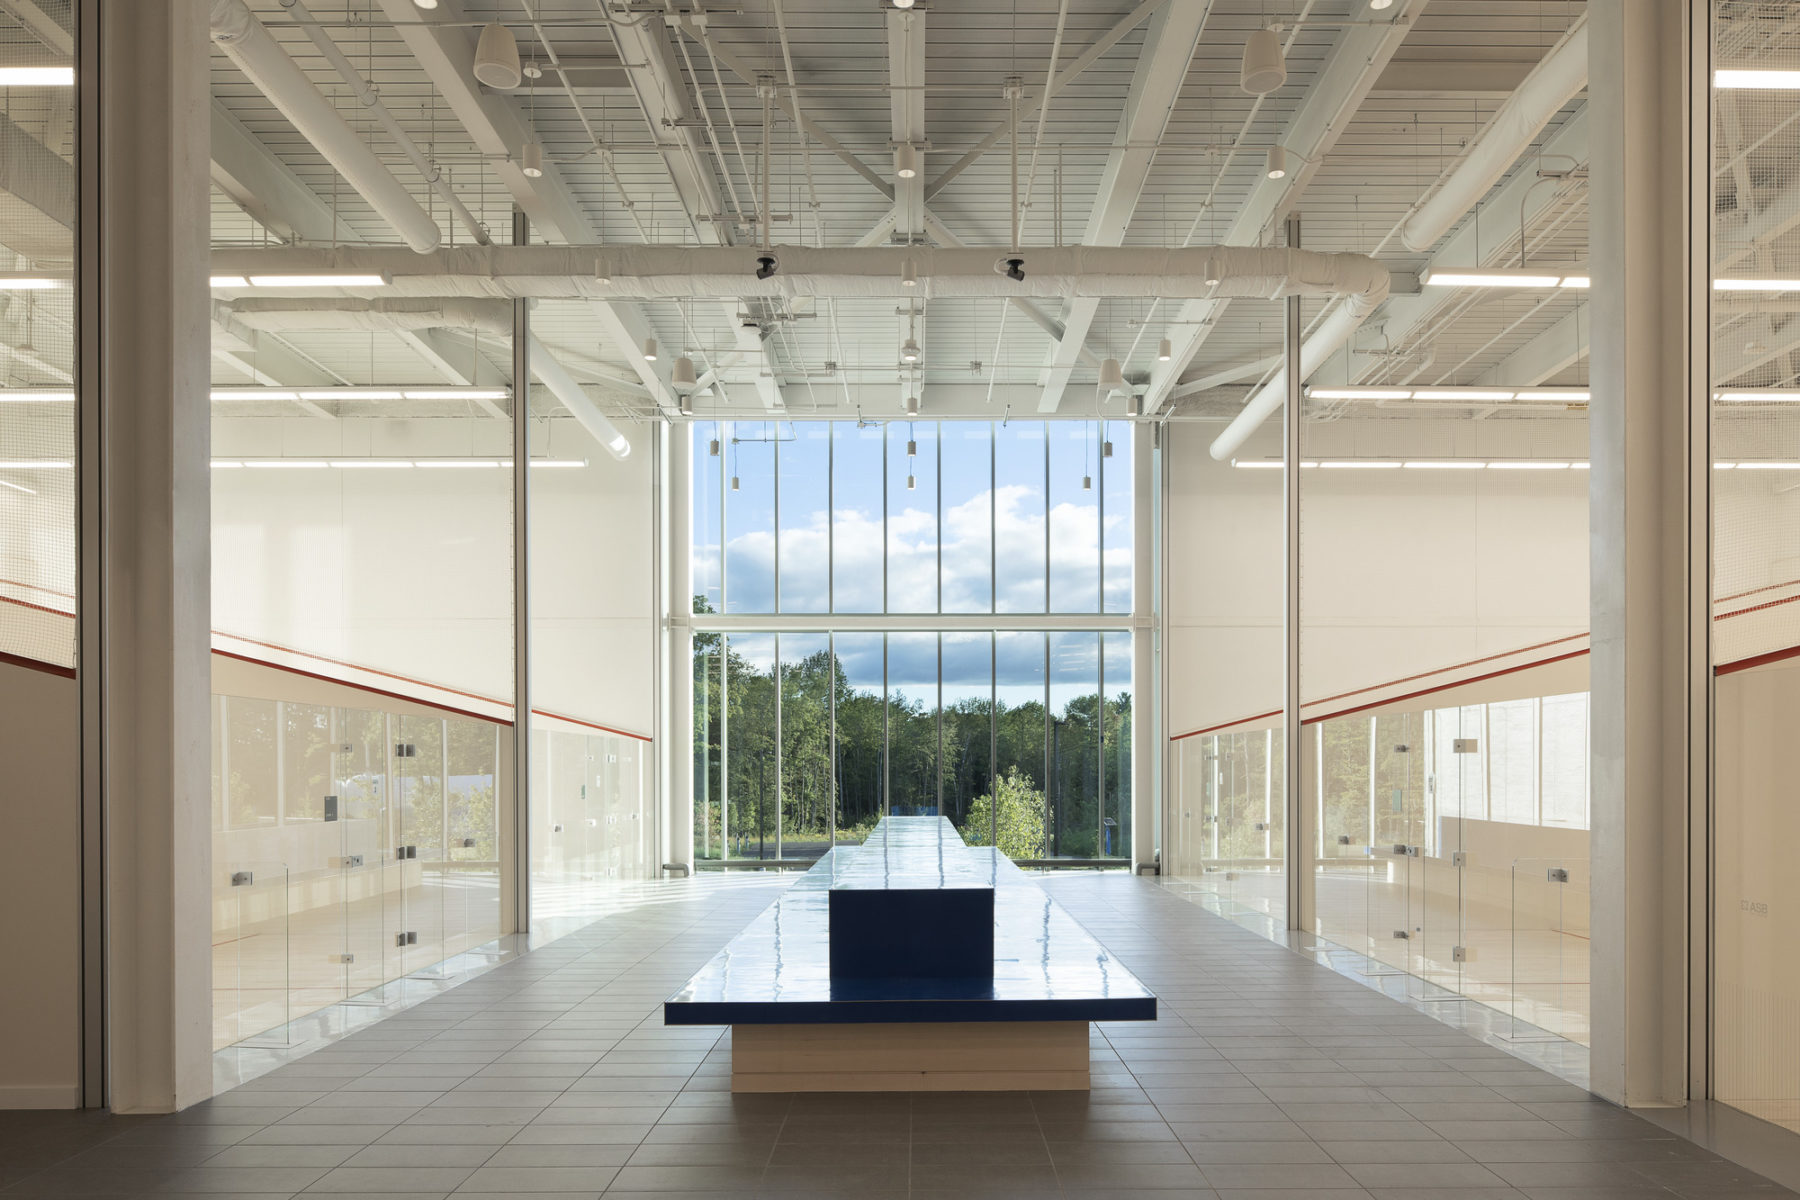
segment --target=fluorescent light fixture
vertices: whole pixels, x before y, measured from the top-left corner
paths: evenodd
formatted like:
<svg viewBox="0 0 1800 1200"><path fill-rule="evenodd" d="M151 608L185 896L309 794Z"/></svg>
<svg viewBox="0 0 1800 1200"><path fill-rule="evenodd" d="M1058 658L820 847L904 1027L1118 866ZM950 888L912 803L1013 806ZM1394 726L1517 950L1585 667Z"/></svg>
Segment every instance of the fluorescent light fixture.
<svg viewBox="0 0 1800 1200"><path fill-rule="evenodd" d="M396 389L362 388L336 388L334 389L311 389L301 390L298 394L299 399L309 401L356 400L371 401L397 401L403 399L403 393Z"/></svg>
<svg viewBox="0 0 1800 1200"><path fill-rule="evenodd" d="M1736 469L1745 470L1800 470L1800 462L1767 460L1738 461Z"/></svg>
<svg viewBox="0 0 1800 1200"><path fill-rule="evenodd" d="M1570 462L1570 469L1575 470L1586 470L1590 469L1590 464L1584 460Z"/></svg>
<svg viewBox="0 0 1800 1200"><path fill-rule="evenodd" d="M1591 277L1587 275L1568 275L1563 278L1560 287L1584 289L1591 287Z"/></svg>
<svg viewBox="0 0 1800 1200"><path fill-rule="evenodd" d="M482 469L499 468L500 462L493 460L471 459L437 459L433 460L416 460L415 465L420 468L429 469Z"/></svg>
<svg viewBox="0 0 1800 1200"><path fill-rule="evenodd" d="M405 389L404 394L405 399L418 401L431 400L490 400L494 401L507 399L511 393L505 389L467 388L445 388L441 389Z"/></svg>
<svg viewBox="0 0 1800 1200"><path fill-rule="evenodd" d="M533 459L529 464L532 469L544 468L575 469L587 467L588 463L587 459L551 460Z"/></svg>
<svg viewBox="0 0 1800 1200"><path fill-rule="evenodd" d="M1721 89L1763 89L1786 90L1800 89L1800 70L1726 69L1717 69L1714 75L1714 87Z"/></svg>
<svg viewBox="0 0 1800 1200"><path fill-rule="evenodd" d="M1284 462L1277 460L1241 460L1233 459L1231 464L1234 468L1243 469L1274 469L1279 470L1284 468Z"/></svg>
<svg viewBox="0 0 1800 1200"><path fill-rule="evenodd" d="M34 495L38 494L35 489L19 484L0 479L0 487L4 487L16 491L30 495Z"/></svg>
<svg viewBox="0 0 1800 1200"><path fill-rule="evenodd" d="M248 278L240 275L212 275L210 279L210 287L217 289L242 288L251 287Z"/></svg>
<svg viewBox="0 0 1800 1200"><path fill-rule="evenodd" d="M1560 286L1565 277L1561 274L1545 274L1528 270L1506 269L1443 269L1431 268L1420 276L1421 285L1504 288L1547 288Z"/></svg>
<svg viewBox="0 0 1800 1200"><path fill-rule="evenodd" d="M1800 390L1786 389L1757 389L1757 390L1721 392L1716 395L1716 399L1727 402L1745 403L1750 402L1789 402L1800 400ZM1 399L6 393L0 392Z"/></svg>
<svg viewBox="0 0 1800 1200"><path fill-rule="evenodd" d="M66 461L43 459L29 459L25 460L0 461L0 470L68 470L73 468L72 462Z"/></svg>
<svg viewBox="0 0 1800 1200"><path fill-rule="evenodd" d="M20 389L16 390L0 388L0 403L72 403L75 399L73 391L51 391Z"/></svg>
<svg viewBox="0 0 1800 1200"><path fill-rule="evenodd" d="M1410 398L1413 394L1411 389L1372 387L1345 387L1341 388L1309 388L1306 393L1309 398L1350 400L1357 399L1382 400L1400 400Z"/></svg>
<svg viewBox="0 0 1800 1200"><path fill-rule="evenodd" d="M329 467L340 469L410 469L414 466L410 460L356 459L347 460L329 460Z"/></svg>
<svg viewBox="0 0 1800 1200"><path fill-rule="evenodd" d="M69 287L70 283L69 279L26 273L0 272L0 291L48 290Z"/></svg>
<svg viewBox="0 0 1800 1200"><path fill-rule="evenodd" d="M211 463L212 469L241 469L243 465L242 461L234 460L213 459Z"/></svg>
<svg viewBox="0 0 1800 1200"><path fill-rule="evenodd" d="M1521 400L1532 399L1554 401L1577 402L1587 402L1590 398L1590 392L1586 389L1528 388L1517 391L1515 398Z"/></svg>
<svg viewBox="0 0 1800 1200"><path fill-rule="evenodd" d="M293 459L276 459L274 460L245 460L243 464L246 468L261 469L324 469L328 464L323 460Z"/></svg>
<svg viewBox="0 0 1800 1200"><path fill-rule="evenodd" d="M1424 400L1508 401L1514 398L1515 394L1513 390L1470 388L1428 388L1413 390L1412 399Z"/></svg>
<svg viewBox="0 0 1800 1200"><path fill-rule="evenodd" d="M1494 461L1489 463L1490 469L1503 470L1561 470L1568 469L1570 464L1566 461L1515 460L1516 461Z"/></svg>
<svg viewBox="0 0 1800 1200"><path fill-rule="evenodd" d="M1321 469L1341 469L1374 470L1397 469L1401 468L1401 463L1393 461L1377 460L1325 460L1318 464Z"/></svg>
<svg viewBox="0 0 1800 1200"><path fill-rule="evenodd" d="M212 389L210 395L211 401L257 401L262 400L285 401L294 401L300 398L296 391L268 388L256 388L254 389Z"/></svg>
<svg viewBox="0 0 1800 1200"><path fill-rule="evenodd" d="M1783 292L1800 290L1800 279L1716 278L1713 282L1714 289L1721 291L1740 291Z"/></svg>
<svg viewBox="0 0 1800 1200"><path fill-rule="evenodd" d="M315 273L309 274L274 275L253 275L248 277L252 286L260 288L366 287L379 287L388 285L390 281L385 275L364 273Z"/></svg>
<svg viewBox="0 0 1800 1200"><path fill-rule="evenodd" d="M73 66L42 66L38 67L0 67L0 88L74 86Z"/></svg>
<svg viewBox="0 0 1800 1200"><path fill-rule="evenodd" d="M1473 470L1484 469L1487 464L1479 460L1443 460L1441 461L1407 461L1402 463L1403 469L1418 470Z"/></svg>

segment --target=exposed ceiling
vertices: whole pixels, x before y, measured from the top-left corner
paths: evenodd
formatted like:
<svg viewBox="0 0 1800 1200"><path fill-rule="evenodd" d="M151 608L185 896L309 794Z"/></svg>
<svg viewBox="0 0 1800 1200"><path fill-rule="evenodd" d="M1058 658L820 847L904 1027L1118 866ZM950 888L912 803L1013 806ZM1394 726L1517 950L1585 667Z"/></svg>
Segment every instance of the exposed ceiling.
<svg viewBox="0 0 1800 1200"><path fill-rule="evenodd" d="M1284 215L1298 211L1305 248L1371 254L1396 274L1396 292L1313 377L1314 384L1553 384L1585 381L1585 292L1420 288L1412 280L1430 266L1584 265L1587 239L1585 95L1564 103L1502 177L1433 247L1408 250L1395 233L1585 8L1574 0L1400 0L1378 11L1365 0L1031 0L921 3L905 13L877 0L633 0L443 0L429 11L408 0L308 0L315 23L374 93L438 179L430 180L310 36L291 0L249 0L250 11L456 247L476 237L445 203L448 191L493 241L510 240L516 206L534 215L532 239L569 244L759 245L765 167L771 240L778 245L1011 244L1010 79L1017 79L1020 244L1277 245ZM743 416L894 414L916 393L926 414L1094 415L1099 360L1115 356L1137 389L1180 417L1228 421L1272 371L1281 343L1281 304L1271 300L1169 302L1146 296L1093 302L930 299L539 301L532 317L540 341L616 420L674 414L667 369L684 352L708 386L695 408ZM399 245L397 233L225 53L213 55L215 246ZM505 333L461 327L385 329L248 328L228 291L216 294L215 385L503 384L512 367ZM1721 207L1750 221L1796 179L1789 112L1744 96L1721 108ZM1766 308L1724 326L1749 384L1787 383L1800 363ZM1791 52L1800 34L1767 3L1742 3L1727 13L1720 53L1762 62ZM475 84L466 69L481 26L504 21L532 78L506 93ZM1287 84L1264 98L1245 93L1237 76L1247 36L1272 21L1286 46ZM7 119L54 151L67 152L67 114L26 102ZM24 0L0 0L0 49L33 43ZM0 208L0 241L30 258L33 211ZM494 416L506 405L435 401L383 411ZM1779 265L1790 229L1756 242L1757 264ZM1264 154L1278 144L1292 156L1285 180L1264 179ZM895 177L896 143L922 151L918 178ZM912 333L925 349L922 370L903 372L898 347ZM535 135L545 150L542 176L523 174L524 141ZM19 318L0 314L0 343L20 340ZM646 335L665 348L654 368L636 350ZM66 24L67 0L29 5ZM1505 407L1470 405L1469 416L1505 418ZM1175 342L1174 363L1156 362L1161 338ZM1326 305L1308 300L1303 317L1315 325Z"/></svg>

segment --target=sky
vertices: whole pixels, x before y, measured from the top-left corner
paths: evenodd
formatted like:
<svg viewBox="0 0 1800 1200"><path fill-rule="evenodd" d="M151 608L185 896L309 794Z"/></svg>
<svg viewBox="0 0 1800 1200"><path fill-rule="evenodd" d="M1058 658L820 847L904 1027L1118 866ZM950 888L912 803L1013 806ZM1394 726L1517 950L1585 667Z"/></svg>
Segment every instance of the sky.
<svg viewBox="0 0 1800 1200"><path fill-rule="evenodd" d="M859 429L852 422L726 423L719 459L708 452L718 425L696 428L693 586L720 609L720 543L730 592L723 611L758 614L775 612L778 575L782 613L1026 613L1103 611L1130 611L1132 512L1130 441L1120 432L1112 459L1102 459L1099 429L1089 422L899 422ZM720 529L720 496L725 499L723 538ZM940 552L943 586L937 590Z"/></svg>

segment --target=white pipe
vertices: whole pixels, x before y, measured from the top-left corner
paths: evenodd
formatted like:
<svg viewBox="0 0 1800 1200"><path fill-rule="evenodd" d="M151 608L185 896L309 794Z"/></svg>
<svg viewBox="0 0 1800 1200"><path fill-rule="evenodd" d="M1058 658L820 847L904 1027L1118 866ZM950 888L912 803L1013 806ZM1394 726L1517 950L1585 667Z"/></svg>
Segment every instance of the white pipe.
<svg viewBox="0 0 1800 1200"><path fill-rule="evenodd" d="M211 0L211 35L213 41L231 60L415 252L424 253L438 249L441 234L435 222L336 111L241 0Z"/></svg>
<svg viewBox="0 0 1800 1200"><path fill-rule="evenodd" d="M1446 174L1435 192L1403 223L1399 236L1406 247L1415 251L1427 251L1500 180L1558 111L1586 86L1588 75L1587 19L1584 13L1526 77L1480 132L1460 162Z"/></svg>
<svg viewBox="0 0 1800 1200"><path fill-rule="evenodd" d="M301 300L242 298L220 307L229 311L237 324L267 332L324 331L392 332L447 328L509 337L512 329L511 306L502 301L440 299L410 300Z"/></svg>
<svg viewBox="0 0 1800 1200"><path fill-rule="evenodd" d="M380 99L376 89L367 82L301 0L280 0L292 12L296 22L304 27L313 43L423 178L470 233L476 242L485 244L491 241L486 230L456 194L441 170L435 167Z"/></svg>
<svg viewBox="0 0 1800 1200"><path fill-rule="evenodd" d="M531 336L529 357L532 369L539 379L563 404L574 418L616 459L623 460L629 455L631 447L628 440L586 395L578 384L536 337ZM529 412L528 389L514 388L514 420L524 419Z"/></svg>
<svg viewBox="0 0 1800 1200"><path fill-rule="evenodd" d="M1289 295L1356 298L1358 311L1370 311L1387 296L1392 281L1388 269L1369 256L1279 248L1205 247L1162 249L1123 247L1023 248L1025 280L1008 280L995 269L1009 251L915 247L831 248L775 247L780 269L767 280L755 279L757 247L607 246L576 247L531 245L444 248L427 257L382 248L246 248L215 251L210 264L213 274L240 276L363 273L387 277L382 296L513 299L523 297L603 300L828 297L1122 298L1279 298ZM343 292L324 278L316 287L283 290L287 296L337 296ZM904 259L916 261L917 287L902 284Z"/></svg>
<svg viewBox="0 0 1800 1200"><path fill-rule="evenodd" d="M1245 406L1209 446L1209 453L1214 460L1230 458L1264 421L1283 406L1287 393L1286 371L1284 366L1246 402ZM1352 302L1347 302L1335 308L1302 344L1300 354L1301 374L1306 377L1316 370L1338 349L1345 344L1373 309L1373 305L1365 309Z"/></svg>

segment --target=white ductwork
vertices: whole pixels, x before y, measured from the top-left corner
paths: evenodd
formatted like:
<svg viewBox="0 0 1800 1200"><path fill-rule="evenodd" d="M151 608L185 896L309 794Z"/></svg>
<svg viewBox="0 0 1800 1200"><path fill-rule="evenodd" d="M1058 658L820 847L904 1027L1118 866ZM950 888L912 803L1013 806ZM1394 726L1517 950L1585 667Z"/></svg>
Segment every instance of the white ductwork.
<svg viewBox="0 0 1800 1200"><path fill-rule="evenodd" d="M528 356L533 372L570 413L615 459L624 460L630 453L630 443L584 392L580 386L536 337L531 336ZM515 420L529 412L529 406L515 395Z"/></svg>
<svg viewBox="0 0 1800 1200"><path fill-rule="evenodd" d="M213 41L416 253L433 252L440 244L440 232L435 222L336 111L241 0L211 0L211 35Z"/></svg>
<svg viewBox="0 0 1800 1200"><path fill-rule="evenodd" d="M529 245L442 249L425 258L377 248L282 248L218 250L210 267L218 275L301 275L347 271L383 275L389 282L379 290L388 296L511 299L523 297L609 300L806 297L1063 299L1068 298L1281 298L1292 294L1347 298L1365 316L1387 296L1390 272L1370 256L1279 248L1203 247L1156 249L1117 247L1030 248L1004 256L1023 258L1024 280L1007 279L996 268L999 251L978 249L777 247L772 251L727 247L634 246L572 247ZM758 254L776 256L780 268L767 279L756 278ZM313 289L284 289L288 295L341 296L342 290L324 283ZM918 285L904 285L902 265L912 259Z"/></svg>
<svg viewBox="0 0 1800 1200"><path fill-rule="evenodd" d="M1286 371L1284 366L1247 401L1246 405L1210 445L1209 454L1216 460L1224 460L1232 456L1256 429L1286 402L1288 388ZM1347 342L1373 309L1373 305L1363 306L1353 300L1339 304L1302 343L1300 356L1302 378L1307 377Z"/></svg>
<svg viewBox="0 0 1800 1200"><path fill-rule="evenodd" d="M220 306L231 314L236 324L267 332L315 332L332 331L387 332L445 328L509 337L512 327L511 306L504 301L435 299L304 301L245 298Z"/></svg>
<svg viewBox="0 0 1800 1200"><path fill-rule="evenodd" d="M1399 235L1404 245L1414 251L1426 251L1481 200L1523 154L1555 114L1586 86L1588 75L1587 17L1583 14L1529 74L1477 136L1463 158L1445 176L1438 187L1403 224Z"/></svg>

